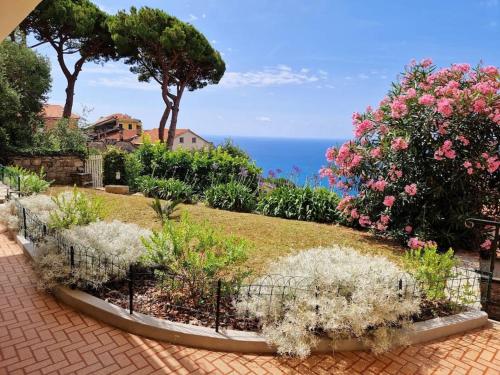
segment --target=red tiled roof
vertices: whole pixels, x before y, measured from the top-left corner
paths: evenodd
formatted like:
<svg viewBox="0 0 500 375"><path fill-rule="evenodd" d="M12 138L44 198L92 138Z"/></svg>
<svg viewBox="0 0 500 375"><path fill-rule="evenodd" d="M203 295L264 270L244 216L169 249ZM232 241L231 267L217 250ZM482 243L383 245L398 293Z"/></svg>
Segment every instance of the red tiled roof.
<svg viewBox="0 0 500 375"><path fill-rule="evenodd" d="M52 104L44 104L43 107L42 112L42 116L45 118L54 118L58 119L63 117L63 113L64 107L60 105ZM78 119L81 117L80 116L76 114L72 113L70 118Z"/></svg>
<svg viewBox="0 0 500 375"><path fill-rule="evenodd" d="M123 130L116 129L116 131L110 132L107 133L105 137L106 139L121 140L131 140L137 137L139 137L136 130L123 129Z"/></svg>
<svg viewBox="0 0 500 375"><path fill-rule="evenodd" d="M96 121L94 125L96 125L107 122L110 120L125 119L136 121L140 121L140 120L132 118L130 115L121 113L115 113L110 115L101 117Z"/></svg>

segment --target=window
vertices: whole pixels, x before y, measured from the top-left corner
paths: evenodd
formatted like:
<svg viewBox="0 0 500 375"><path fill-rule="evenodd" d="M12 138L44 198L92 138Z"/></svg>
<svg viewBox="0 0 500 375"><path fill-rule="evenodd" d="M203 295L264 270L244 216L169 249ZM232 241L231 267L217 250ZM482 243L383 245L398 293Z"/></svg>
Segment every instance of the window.
<svg viewBox="0 0 500 375"><path fill-rule="evenodd" d="M119 128L122 129L123 129L123 124L119 123Z"/></svg>
<svg viewBox="0 0 500 375"><path fill-rule="evenodd" d="M193 137L192 139L192 143L196 143L196 137Z"/></svg>
<svg viewBox="0 0 500 375"><path fill-rule="evenodd" d="M141 125L137 125L136 128L137 130L141 130Z"/></svg>
<svg viewBox="0 0 500 375"><path fill-rule="evenodd" d="M180 137L179 139L179 143L184 143L184 137Z"/></svg>
<svg viewBox="0 0 500 375"><path fill-rule="evenodd" d="M128 129L131 130L133 129L133 125L132 124L128 124Z"/></svg>

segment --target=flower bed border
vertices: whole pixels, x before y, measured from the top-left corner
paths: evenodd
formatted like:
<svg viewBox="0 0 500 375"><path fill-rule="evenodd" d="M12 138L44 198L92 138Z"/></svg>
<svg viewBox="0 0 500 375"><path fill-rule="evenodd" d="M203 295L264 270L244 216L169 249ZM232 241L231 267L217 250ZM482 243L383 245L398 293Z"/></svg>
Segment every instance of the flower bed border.
<svg viewBox="0 0 500 375"><path fill-rule="evenodd" d="M218 351L241 353L275 353L277 349L268 345L264 338L254 332L227 330L218 333L210 328L168 321L139 313L130 314L127 310L112 304L79 290L75 290L59 285L54 291L55 297L60 301L80 312L105 323L130 333L139 335L149 338L190 347ZM409 334L409 341L412 345L446 337L455 334L465 332L488 324L488 315L482 311L469 311L451 316L415 323L414 328ZM360 341L353 339L339 341L335 347L335 351L346 351L365 350L366 348ZM16 240L28 257L33 260L34 250L33 243L22 236L17 234ZM322 338L317 347L313 349L313 353L332 353L331 339Z"/></svg>

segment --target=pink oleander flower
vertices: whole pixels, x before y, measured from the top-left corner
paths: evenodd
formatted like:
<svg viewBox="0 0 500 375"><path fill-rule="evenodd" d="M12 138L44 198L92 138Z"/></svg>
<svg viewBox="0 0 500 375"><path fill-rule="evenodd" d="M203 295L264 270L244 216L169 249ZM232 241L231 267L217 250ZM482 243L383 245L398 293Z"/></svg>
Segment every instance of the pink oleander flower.
<svg viewBox="0 0 500 375"><path fill-rule="evenodd" d="M437 160L442 160L445 158L453 159L456 157L456 153L452 148L453 144L450 140L446 140L441 147L436 150L434 154L434 158Z"/></svg>
<svg viewBox="0 0 500 375"><path fill-rule="evenodd" d="M453 109L451 100L450 100L446 98L443 98L438 100L437 105L437 112L441 114L445 117L449 117L452 115Z"/></svg>
<svg viewBox="0 0 500 375"><path fill-rule="evenodd" d="M473 111L476 113L480 113L485 112L487 106L486 101L482 98L478 99L473 102Z"/></svg>
<svg viewBox="0 0 500 375"><path fill-rule="evenodd" d="M428 58L426 58L420 61L420 65L422 65L422 67L427 67L431 66L433 62L432 59Z"/></svg>
<svg viewBox="0 0 500 375"><path fill-rule="evenodd" d="M418 103L422 105L430 106L434 104L435 102L435 98L433 95L429 94L424 94L418 99Z"/></svg>
<svg viewBox="0 0 500 375"><path fill-rule="evenodd" d="M407 185L404 188L404 189L407 194L411 196L413 196L417 194L417 185L415 183L411 183L413 184Z"/></svg>
<svg viewBox="0 0 500 375"><path fill-rule="evenodd" d="M328 148L326 152L325 156L328 162L333 162L337 153L337 150L334 148Z"/></svg>
<svg viewBox="0 0 500 375"><path fill-rule="evenodd" d="M372 184L371 189L375 191L380 191L380 192L384 191L387 185L387 182L384 180L378 180Z"/></svg>
<svg viewBox="0 0 500 375"><path fill-rule="evenodd" d="M418 237L414 237L410 238L407 244L412 249L417 249L423 246L424 244L423 242L418 239Z"/></svg>
<svg viewBox="0 0 500 375"><path fill-rule="evenodd" d="M458 139L462 144L466 146L470 144L470 142L467 138L462 135L460 135L457 137L457 141Z"/></svg>
<svg viewBox="0 0 500 375"><path fill-rule="evenodd" d="M324 167L319 170L319 174L321 178L330 177L334 176L333 175L333 170L332 172L331 168Z"/></svg>
<svg viewBox="0 0 500 375"><path fill-rule="evenodd" d="M500 166L500 162L497 155L490 157L487 160L487 171L491 174L493 174Z"/></svg>
<svg viewBox="0 0 500 375"><path fill-rule="evenodd" d="M447 129L449 125L449 123L448 122L444 122L438 126L438 133L442 135L446 135L447 133Z"/></svg>
<svg viewBox="0 0 500 375"><path fill-rule="evenodd" d="M458 71L463 73L467 73L470 69L470 65L466 63L462 63L460 64L453 64L451 69L453 70L451 71Z"/></svg>
<svg viewBox="0 0 500 375"><path fill-rule="evenodd" d="M377 147L375 148L370 151L370 155L374 158L379 158L382 154L380 147Z"/></svg>
<svg viewBox="0 0 500 375"><path fill-rule="evenodd" d="M480 71L488 75L490 75L494 76L498 75L498 69L494 66L488 66L480 68Z"/></svg>
<svg viewBox="0 0 500 375"><path fill-rule="evenodd" d="M374 128L374 124L372 121L368 120L364 120L364 121L355 124L355 131L354 133L357 138L359 138L360 137Z"/></svg>
<svg viewBox="0 0 500 375"><path fill-rule="evenodd" d="M410 234L413 230L412 226L408 225L404 227L404 229L407 234Z"/></svg>
<svg viewBox="0 0 500 375"><path fill-rule="evenodd" d="M406 91L405 96L406 99L411 99L416 97L417 93L415 89L414 88L410 88Z"/></svg>
<svg viewBox="0 0 500 375"><path fill-rule="evenodd" d="M380 108L373 113L373 117L375 121L380 122L384 119L384 113Z"/></svg>
<svg viewBox="0 0 500 375"><path fill-rule="evenodd" d="M404 101L404 99L397 98L395 99L394 99L390 106L391 108L391 116L396 119L402 117L407 114L407 107Z"/></svg>
<svg viewBox="0 0 500 375"><path fill-rule="evenodd" d="M368 216L364 215L361 215L358 221L359 223L362 227L366 227L371 225L371 221Z"/></svg>
<svg viewBox="0 0 500 375"><path fill-rule="evenodd" d="M350 216L354 219L358 219L360 216L357 209L352 209L350 212Z"/></svg>
<svg viewBox="0 0 500 375"><path fill-rule="evenodd" d="M387 225L382 224L384 223L378 222L377 222L375 226L377 230L381 232L385 232L387 229Z"/></svg>
<svg viewBox="0 0 500 375"><path fill-rule="evenodd" d="M394 150L404 150L408 148L408 143L405 139L401 137L396 137L391 143L391 149Z"/></svg>
<svg viewBox="0 0 500 375"><path fill-rule="evenodd" d="M464 168L470 168L472 165L473 164L469 161L465 161L463 164Z"/></svg>
<svg viewBox="0 0 500 375"><path fill-rule="evenodd" d="M472 175L474 172L473 168L467 168L467 174Z"/></svg>
<svg viewBox="0 0 500 375"><path fill-rule="evenodd" d="M394 203L396 198L393 196L385 196L383 203L384 205L388 207L392 207Z"/></svg>
<svg viewBox="0 0 500 375"><path fill-rule="evenodd" d="M380 221L382 224L387 226L389 224L390 220L391 220L389 215L381 215L380 220Z"/></svg>
<svg viewBox="0 0 500 375"><path fill-rule="evenodd" d="M491 248L492 242L490 239L488 239L484 241L480 246L482 249L489 250Z"/></svg>
<svg viewBox="0 0 500 375"><path fill-rule="evenodd" d="M342 211L349 207L351 202L354 198L353 196L347 195L346 196L342 198L339 202L337 206L337 210Z"/></svg>

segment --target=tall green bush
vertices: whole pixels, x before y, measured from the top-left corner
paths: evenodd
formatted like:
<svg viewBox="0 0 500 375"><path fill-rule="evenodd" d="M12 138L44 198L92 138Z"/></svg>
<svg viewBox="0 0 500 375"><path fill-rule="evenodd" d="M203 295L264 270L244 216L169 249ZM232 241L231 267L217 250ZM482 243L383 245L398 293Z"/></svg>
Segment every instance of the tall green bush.
<svg viewBox="0 0 500 375"><path fill-rule="evenodd" d="M115 147L110 147L104 155L103 160L103 169L104 185L123 185L127 184L126 165L126 160L127 154L126 152Z"/></svg>
<svg viewBox="0 0 500 375"><path fill-rule="evenodd" d="M164 179L160 179L149 176L142 176L136 179L138 190L148 197L184 202L190 202L193 196L193 190L191 186L180 180L174 178Z"/></svg>
<svg viewBox="0 0 500 375"><path fill-rule="evenodd" d="M169 151L161 144L144 143L136 152L138 157L141 162L143 175L150 175L157 178L175 178L190 184L195 190L195 192L201 194L211 186L220 183L226 183L234 180L238 180L246 185L252 190L256 190L261 171L254 163L244 156L233 155L221 148L193 151L182 149L174 151Z"/></svg>
<svg viewBox="0 0 500 375"><path fill-rule="evenodd" d="M299 187L288 186L284 185L273 190L265 194L260 198L257 209L261 213L268 216L282 217L282 218L331 223L339 220L338 214L336 208L339 202L339 198L337 194L325 188Z"/></svg>

